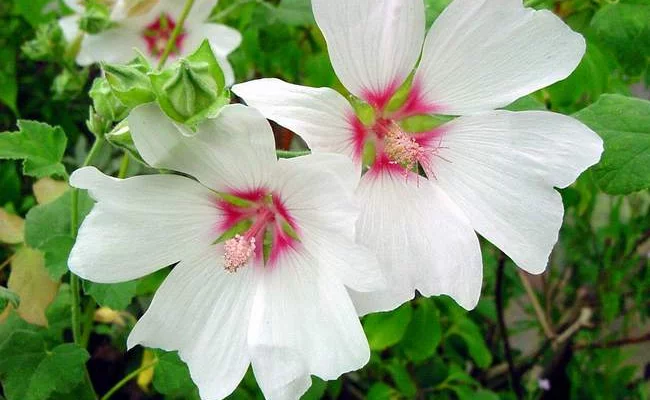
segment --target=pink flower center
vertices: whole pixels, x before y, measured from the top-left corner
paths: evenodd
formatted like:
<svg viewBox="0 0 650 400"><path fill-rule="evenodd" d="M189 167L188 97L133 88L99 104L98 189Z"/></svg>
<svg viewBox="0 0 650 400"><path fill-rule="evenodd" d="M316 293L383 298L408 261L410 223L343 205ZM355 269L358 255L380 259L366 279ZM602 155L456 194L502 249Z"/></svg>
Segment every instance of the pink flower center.
<svg viewBox="0 0 650 400"><path fill-rule="evenodd" d="M146 41L149 54L154 57L159 58L163 53L171 37L172 33L176 26L176 22L174 20L169 14L163 13L154 21L146 27L142 33L142 37ZM172 47L170 55L178 55L181 51L186 34L184 29L177 37Z"/></svg>
<svg viewBox="0 0 650 400"><path fill-rule="evenodd" d="M428 175L432 174L432 160L440 144L442 129L438 128L424 132L408 132L402 126L405 119L415 116L430 114L439 110L435 105L428 104L424 101L419 84L414 82L405 101L398 109L388 110L390 101L397 89L397 85L391 85L382 93L368 93L364 95L367 102L373 107L375 114L374 122L364 125L356 115L349 116L351 137L355 158L360 161L363 157L366 146L369 142L374 144L374 160L363 159L369 163L371 169L377 172L388 168L398 170L407 177L411 171L417 174L420 166Z"/></svg>
<svg viewBox="0 0 650 400"><path fill-rule="evenodd" d="M240 268L246 265L253 259L259 261L263 265L273 265L282 253L296 246L298 241L298 228L278 195L265 189L242 191L233 191L224 195L217 203L223 218L218 228L220 234L232 233L236 232L235 236L224 242L224 268L230 272L235 272Z"/></svg>

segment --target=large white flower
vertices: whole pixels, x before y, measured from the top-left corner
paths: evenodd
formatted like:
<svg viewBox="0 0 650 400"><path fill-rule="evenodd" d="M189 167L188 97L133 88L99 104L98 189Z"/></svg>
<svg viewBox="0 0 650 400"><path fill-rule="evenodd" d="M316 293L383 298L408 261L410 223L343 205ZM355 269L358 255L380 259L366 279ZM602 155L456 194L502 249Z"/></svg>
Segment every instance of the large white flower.
<svg viewBox="0 0 650 400"><path fill-rule="evenodd" d="M414 296L415 289L425 295L450 294L463 308L473 308L478 301L482 280L481 254L475 230L500 248L522 268L534 274L544 270L562 222L564 208L559 194L553 187L568 187L582 171L599 160L603 144L597 135L573 118L549 112L512 112L497 110L522 96L567 77L578 64L585 50L585 40L550 12L524 8L519 0L454 0L437 19L425 39L425 18L422 0L312 0L313 12L326 39L332 64L340 80L351 93L372 106L376 118L363 124L345 98L332 89L300 87L269 78L237 85L232 90L271 119L301 135L315 153L323 151L344 153L361 165L364 147L374 144L375 154L357 190L364 204L357 232L358 240L376 250L391 287L386 292L354 295L360 313L391 309ZM428 132L408 133L404 119L423 114L461 115L454 120ZM413 70L419 58L407 99L398 109L388 106L391 99ZM425 178L412 173L420 167L427 174Z"/></svg>
<svg viewBox="0 0 650 400"><path fill-rule="evenodd" d="M136 108L128 118L136 145L144 159L153 166L178 171L196 178L199 182L179 175L139 176L121 180L106 176L90 166L73 172L71 185L88 190L98 202L83 223L69 259L70 270L87 280L110 283L138 278L170 264L179 262L158 290L150 306L128 337L128 346L143 345L177 351L187 363L203 399L224 398L236 388L250 364L265 396L271 399L297 399L310 385L310 373L327 380L363 366L369 359L369 347L346 287L359 291L375 290L385 284L373 253L354 243L354 225L359 213L353 201L357 179L350 159L336 154L315 155L277 161L270 125L258 111L239 105L225 106L218 118L201 124L195 136L185 136L163 115L158 106L149 104ZM223 232L238 232L237 236L223 242Z"/></svg>
<svg viewBox="0 0 650 400"><path fill-rule="evenodd" d="M180 16L185 2L177 0L107 0L108 4L113 4L111 18L115 26L98 34L86 34L82 40L76 63L87 65L98 62L119 63L127 62L135 57L134 48L138 49L155 65L161 55ZM182 32L176 41L174 49L170 55L168 62L193 52L204 39L208 39L212 49L220 64L225 76L227 85L234 83L234 73L227 59L228 55L238 47L241 42L241 34L236 30L225 25L205 22L217 0L197 0L185 21ZM65 36L69 42L73 41L79 31L78 23L80 15L84 10L81 0L65 0L65 2L76 14L64 17L59 21Z"/></svg>

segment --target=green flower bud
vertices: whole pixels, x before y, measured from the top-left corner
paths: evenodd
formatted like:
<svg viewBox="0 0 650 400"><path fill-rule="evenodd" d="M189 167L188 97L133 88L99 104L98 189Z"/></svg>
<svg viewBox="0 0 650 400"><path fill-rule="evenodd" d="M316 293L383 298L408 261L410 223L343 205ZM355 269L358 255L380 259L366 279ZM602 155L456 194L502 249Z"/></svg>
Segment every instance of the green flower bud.
<svg viewBox="0 0 650 400"><path fill-rule="evenodd" d="M88 77L88 69L76 70L77 71L65 68L54 80L51 89L53 93L53 98L56 100L67 100L75 97L84 90Z"/></svg>
<svg viewBox="0 0 650 400"><path fill-rule="evenodd" d="M36 31L35 38L22 44L22 52L29 58L36 61L56 61L61 59L66 50L66 45L62 30L56 21L52 23L40 25Z"/></svg>
<svg viewBox="0 0 650 400"><path fill-rule="evenodd" d="M196 52L184 59L180 60L162 72L150 74L151 82L161 109L172 119L190 126L194 126L202 120L216 115L221 108L229 102L229 96L225 86L224 76L208 42L204 41Z"/></svg>
<svg viewBox="0 0 650 400"><path fill-rule="evenodd" d="M96 78L89 92L90 97L93 101L93 106L96 112L103 118L109 121L119 121L125 118L129 110L114 94L106 78Z"/></svg>
<svg viewBox="0 0 650 400"><path fill-rule="evenodd" d="M103 117L96 113L93 107L89 107L89 116L86 122L86 125L89 131L97 137L102 137L109 128L110 128L111 122Z"/></svg>
<svg viewBox="0 0 650 400"><path fill-rule="evenodd" d="M84 31L90 34L97 34L111 27L113 23L111 22L110 17L111 11L108 5L98 2L90 1L92 2L87 2L84 12L79 21L79 28Z"/></svg>
<svg viewBox="0 0 650 400"><path fill-rule="evenodd" d="M151 68L148 62L142 55L138 55L138 57L126 65L110 64L103 64L102 67L104 71L106 79L117 99L130 109L140 104L151 102L155 99L150 80L147 75Z"/></svg>
<svg viewBox="0 0 650 400"><path fill-rule="evenodd" d="M138 152L136 148L128 125L127 120L123 120L123 121L119 123L108 133L104 136L107 141L113 145L126 151L135 159L142 163L146 165L146 164Z"/></svg>

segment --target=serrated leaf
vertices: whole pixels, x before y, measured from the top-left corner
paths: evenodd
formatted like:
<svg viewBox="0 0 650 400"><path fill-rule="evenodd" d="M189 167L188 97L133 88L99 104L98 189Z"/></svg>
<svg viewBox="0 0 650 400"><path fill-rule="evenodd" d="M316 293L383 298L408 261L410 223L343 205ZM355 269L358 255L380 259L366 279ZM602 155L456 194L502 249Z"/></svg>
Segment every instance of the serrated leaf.
<svg viewBox="0 0 650 400"><path fill-rule="evenodd" d="M100 306L107 307L117 310L123 310L129 305L136 294L137 280L112 284L106 284L96 283L84 280L83 285L85 293L93 297Z"/></svg>
<svg viewBox="0 0 650 400"><path fill-rule="evenodd" d="M397 309L392 311L373 314L364 318L363 325L365 331L368 338L369 345L372 350L383 350L397 343L403 338L412 316L412 309L410 303L406 303Z"/></svg>
<svg viewBox="0 0 650 400"><path fill-rule="evenodd" d="M39 400L46 399L55 392L68 393L80 383L84 381L84 364L89 358L88 352L74 344L62 344L47 352L43 338L38 334L33 332L20 330L13 333L0 347L0 373L7 400Z"/></svg>
<svg viewBox="0 0 650 400"><path fill-rule="evenodd" d="M54 175L66 177L67 173L64 166L61 162L66 147L67 139L62 129L58 127L52 127L43 123L19 119L18 124L19 132L7 132L0 134L0 159L23 159L23 174L39 178Z"/></svg>
<svg viewBox="0 0 650 400"><path fill-rule="evenodd" d="M432 356L435 352L441 340L442 334L441 326L439 321L440 317L438 311L433 303L428 299L424 299L419 302L417 307L413 313L413 316L402 341L402 346L407 357L413 361L422 361Z"/></svg>
<svg viewBox="0 0 650 400"><path fill-rule="evenodd" d="M597 102L573 115L603 137L605 150L599 164L592 169L598 184L603 191L612 194L627 194L650 187L650 101L618 95L602 95Z"/></svg>
<svg viewBox="0 0 650 400"><path fill-rule="evenodd" d="M26 247L22 247L15 255L11 263L12 268L8 283L8 289L16 293L21 299L20 305L17 309L18 314L27 321L35 325L46 326L47 322L45 311L49 305L54 299L58 290L59 283L51 279L45 268L43 254L36 250Z"/></svg>
<svg viewBox="0 0 650 400"><path fill-rule="evenodd" d="M60 277L68 268L63 269L63 264L68 257L72 239L70 235L71 230L70 223L71 195L73 191L69 190L52 202L34 207L27 213L25 228L25 241L29 246L44 251L46 266L52 277ZM79 191L79 221L83 220L94 204L93 200L88 196L86 191Z"/></svg>

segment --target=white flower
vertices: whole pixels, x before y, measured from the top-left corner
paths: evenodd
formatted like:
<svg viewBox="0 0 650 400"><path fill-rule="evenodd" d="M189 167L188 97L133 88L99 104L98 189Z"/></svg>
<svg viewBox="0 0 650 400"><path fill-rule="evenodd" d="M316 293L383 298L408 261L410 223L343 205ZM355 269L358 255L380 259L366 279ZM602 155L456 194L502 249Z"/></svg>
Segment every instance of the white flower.
<svg viewBox="0 0 650 400"><path fill-rule="evenodd" d="M567 77L578 64L585 50L585 40L550 12L523 8L520 0L454 0L437 19L426 37L423 0L312 0L314 14L327 42L331 61L340 80L351 93L374 107L376 118L364 126L346 99L332 89L301 87L273 79L264 79L234 86L234 92L271 119L301 135L315 153L323 151L344 153L361 165L365 146L373 143L376 153L357 191L364 204L357 232L358 240L376 250L391 287L380 293L354 295L360 313L391 309L414 296L415 289L426 295L448 294L468 310L478 302L482 280L482 259L475 231L499 247L522 268L531 273L543 272L562 223L563 207L559 193L553 187L568 187L582 171L598 161L603 148L600 138L580 122L564 115L539 111L513 112L498 110L518 98ZM408 133L401 121L420 114L461 115L454 120L428 132ZM406 102L395 110L388 103L419 61ZM428 178L418 177L413 173L419 165Z"/></svg>
<svg viewBox="0 0 650 400"><path fill-rule="evenodd" d="M264 395L270 399L297 399L310 385L312 373L324 379L336 379L342 373L362 367L369 359L368 344L346 287L359 291L375 290L385 283L372 253L354 243L354 225L359 211L353 202L356 183L353 164L345 157L331 153L277 161L271 128L259 112L241 105L225 106L218 118L201 124L195 136L184 136L156 105L148 104L135 109L128 118L136 145L144 159L155 167L178 171L196 178L199 182L179 175L138 176L122 180L110 177L89 166L73 172L71 185L88 190L98 202L83 223L69 259L70 270L87 280L109 283L131 280L178 262L127 339L129 348L137 344L178 351L199 388L202 398L213 400L227 396L237 387L250 363ZM236 236L224 242L218 239L234 227L243 227Z"/></svg>
<svg viewBox="0 0 650 400"><path fill-rule="evenodd" d="M123 63L135 58L134 48L139 50L155 65L168 42L169 37L179 18L185 2L177 0L121 0L113 1L107 0L108 4L113 4L111 18L116 26L97 34L85 34L76 60L79 65L87 65L98 62ZM236 30L225 25L205 22L216 2L215 0L197 0L185 21L182 33L176 41L175 48L170 55L168 63L179 57L187 55L195 50L204 39L208 39L224 73L227 85L234 83L234 73L227 59L228 55L238 47L241 42L241 34ZM80 15L85 11L79 0L65 0L66 4L77 14L61 18L59 22L67 40L72 43L79 31L78 24Z"/></svg>

